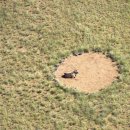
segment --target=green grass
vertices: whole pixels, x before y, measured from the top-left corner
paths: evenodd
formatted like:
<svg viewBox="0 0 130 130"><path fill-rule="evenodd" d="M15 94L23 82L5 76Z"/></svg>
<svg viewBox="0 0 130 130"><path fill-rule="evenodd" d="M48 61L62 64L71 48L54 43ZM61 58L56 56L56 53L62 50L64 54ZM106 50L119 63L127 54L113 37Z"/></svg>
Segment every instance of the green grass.
<svg viewBox="0 0 130 130"><path fill-rule="evenodd" d="M0 130L129 130L130 128L129 108L130 104L130 36L130 0L39 0L41 1L33 0L6 0L5 3L0 1ZM118 63L120 75L119 80L115 82L110 86L105 89L93 94L87 94L78 92L75 90L67 89L55 82L53 73L56 69L55 67L61 60L70 55L74 51L100 51L111 58Z"/></svg>

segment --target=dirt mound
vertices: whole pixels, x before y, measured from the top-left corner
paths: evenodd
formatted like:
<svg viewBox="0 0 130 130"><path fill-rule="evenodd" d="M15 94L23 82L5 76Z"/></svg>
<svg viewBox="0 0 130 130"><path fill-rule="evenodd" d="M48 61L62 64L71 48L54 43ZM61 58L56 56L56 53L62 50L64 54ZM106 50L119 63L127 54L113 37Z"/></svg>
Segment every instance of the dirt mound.
<svg viewBox="0 0 130 130"><path fill-rule="evenodd" d="M118 75L118 69L115 62L112 62L112 60L104 55L100 53L84 53L84 54L76 56L71 56L65 59L65 60L57 69L55 73L56 79L59 83L66 86L66 87L70 87L75 88L80 91L89 92L94 92L99 90L109 85L115 80ZM62 75L67 72L71 72L76 69L79 72L76 77L77 78L62 78Z"/></svg>

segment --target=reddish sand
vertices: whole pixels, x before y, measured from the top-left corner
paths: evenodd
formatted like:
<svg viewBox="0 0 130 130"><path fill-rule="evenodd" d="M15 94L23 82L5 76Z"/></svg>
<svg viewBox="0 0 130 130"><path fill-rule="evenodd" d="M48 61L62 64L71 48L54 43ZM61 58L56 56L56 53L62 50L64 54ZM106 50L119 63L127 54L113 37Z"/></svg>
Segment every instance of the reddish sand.
<svg viewBox="0 0 130 130"><path fill-rule="evenodd" d="M55 73L56 79L59 83L67 87L70 87L75 88L80 91L89 92L89 93L97 91L104 88L105 87L109 86L115 80L118 75L118 69L115 62L112 62L110 58L108 58L104 55L100 53L84 53L84 54L76 56L71 56L65 59L65 60L57 69ZM71 72L76 69L79 73L80 74L77 74L76 78L71 79L67 79L60 77L66 72Z"/></svg>

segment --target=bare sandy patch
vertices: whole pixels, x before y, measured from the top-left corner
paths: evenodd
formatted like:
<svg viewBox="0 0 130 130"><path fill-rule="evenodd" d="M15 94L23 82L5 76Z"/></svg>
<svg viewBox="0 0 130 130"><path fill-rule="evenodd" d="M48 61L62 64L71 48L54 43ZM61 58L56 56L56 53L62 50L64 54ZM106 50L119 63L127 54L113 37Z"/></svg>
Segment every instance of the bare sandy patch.
<svg viewBox="0 0 130 130"><path fill-rule="evenodd" d="M23 53L27 52L27 49L23 47L20 47L16 50L19 52Z"/></svg>
<svg viewBox="0 0 130 130"><path fill-rule="evenodd" d="M61 84L67 87L75 88L80 91L87 92L91 93L97 91L106 87L110 85L116 78L119 74L118 73L118 67L117 67L115 62L112 62L112 60L104 55L100 53L84 53L84 54L76 56L73 56L73 55L65 59L63 63L59 66L55 72L56 80ZM62 75L67 72L71 72L76 69L79 72L76 77L77 78L62 78Z"/></svg>

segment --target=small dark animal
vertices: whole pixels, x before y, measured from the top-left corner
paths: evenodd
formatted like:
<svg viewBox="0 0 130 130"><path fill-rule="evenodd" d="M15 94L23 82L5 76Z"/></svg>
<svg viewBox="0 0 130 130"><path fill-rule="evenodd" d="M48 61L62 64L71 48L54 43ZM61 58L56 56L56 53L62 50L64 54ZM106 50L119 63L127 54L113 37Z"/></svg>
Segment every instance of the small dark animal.
<svg viewBox="0 0 130 130"><path fill-rule="evenodd" d="M78 71L76 70L72 71L74 72L68 73L63 73L65 74L61 76L64 78L75 78L78 73Z"/></svg>
<svg viewBox="0 0 130 130"><path fill-rule="evenodd" d="M84 53L82 52L73 52L74 57L75 56L82 55Z"/></svg>

